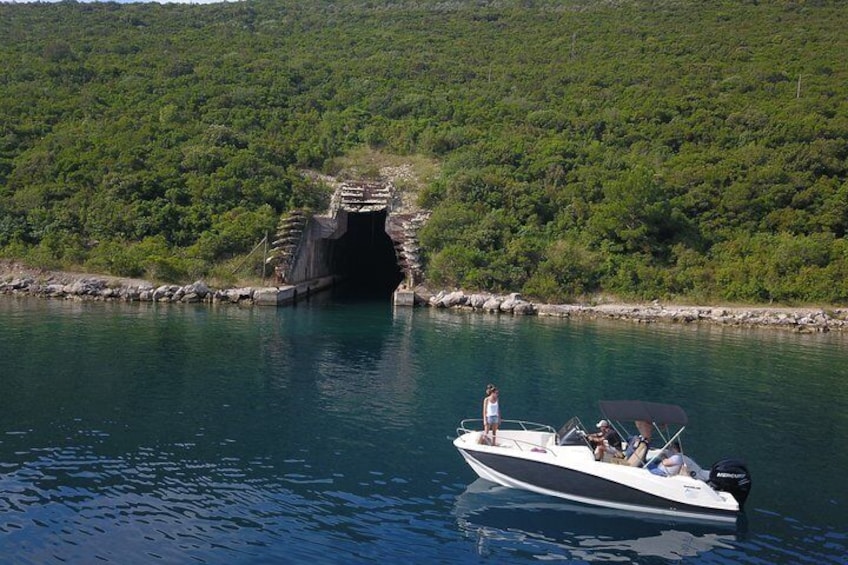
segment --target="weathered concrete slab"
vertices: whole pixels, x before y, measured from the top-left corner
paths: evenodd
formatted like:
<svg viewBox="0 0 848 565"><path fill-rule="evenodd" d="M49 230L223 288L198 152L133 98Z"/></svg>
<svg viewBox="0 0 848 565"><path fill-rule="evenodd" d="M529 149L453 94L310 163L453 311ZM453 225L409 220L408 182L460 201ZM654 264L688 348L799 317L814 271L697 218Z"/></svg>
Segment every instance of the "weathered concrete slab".
<svg viewBox="0 0 848 565"><path fill-rule="evenodd" d="M335 281L335 277L324 277L314 279L295 285L289 285L277 287L272 287L258 288L253 291L253 304L261 306L283 306L292 304L315 293L325 290L333 285Z"/></svg>
<svg viewBox="0 0 848 565"><path fill-rule="evenodd" d="M275 287L259 288L254 291L253 296L254 305L267 306L281 306L292 302L295 298L296 290L294 286L286 286L284 287Z"/></svg>
<svg viewBox="0 0 848 565"><path fill-rule="evenodd" d="M415 294L413 290L395 290L393 301L395 306L406 306L410 307L415 306Z"/></svg>

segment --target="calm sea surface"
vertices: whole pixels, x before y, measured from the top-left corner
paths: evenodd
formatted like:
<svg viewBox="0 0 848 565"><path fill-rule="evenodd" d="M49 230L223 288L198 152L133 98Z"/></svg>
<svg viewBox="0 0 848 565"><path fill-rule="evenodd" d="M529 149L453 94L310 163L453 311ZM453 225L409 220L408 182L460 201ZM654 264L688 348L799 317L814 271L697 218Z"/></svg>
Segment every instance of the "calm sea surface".
<svg viewBox="0 0 848 565"><path fill-rule="evenodd" d="M284 309L83 303L0 297L0 562L5 563L513 563L529 562L848 563L848 436L848 335L799 335L777 331L520 318L419 309L394 310L385 302L354 303L326 300ZM599 418L597 400L637 398L681 404L691 417L684 446L704 467L727 455L747 459L755 482L739 527L676 523L591 511L532 494L497 488L477 478L449 442L460 418L479 417L482 394L488 381L500 385L503 416L559 425L576 414L586 423Z"/></svg>

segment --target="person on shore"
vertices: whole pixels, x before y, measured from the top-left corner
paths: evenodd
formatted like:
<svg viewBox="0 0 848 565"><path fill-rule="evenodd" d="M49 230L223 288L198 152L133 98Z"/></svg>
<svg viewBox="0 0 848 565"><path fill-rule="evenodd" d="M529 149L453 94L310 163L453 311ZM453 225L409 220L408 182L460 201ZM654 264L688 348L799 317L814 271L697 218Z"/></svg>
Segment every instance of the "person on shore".
<svg viewBox="0 0 848 565"><path fill-rule="evenodd" d="M607 420L602 419L595 425L600 431L586 436L594 448L595 461L601 461L607 452L615 456L619 456L621 452L622 439L618 432L611 426Z"/></svg>
<svg viewBox="0 0 848 565"><path fill-rule="evenodd" d="M684 464L684 460L681 451L681 447L678 441L674 441L671 445L668 453L661 460L650 463L647 468L652 473L661 476L667 477L677 475L680 471Z"/></svg>
<svg viewBox="0 0 848 565"><path fill-rule="evenodd" d="M496 435L501 419L499 405L499 398L498 389L492 384L488 384L486 390L486 395L483 400L483 411L484 432L481 438L481 443L488 443L488 434L491 429L492 435L492 439L490 445L497 445L496 440Z"/></svg>

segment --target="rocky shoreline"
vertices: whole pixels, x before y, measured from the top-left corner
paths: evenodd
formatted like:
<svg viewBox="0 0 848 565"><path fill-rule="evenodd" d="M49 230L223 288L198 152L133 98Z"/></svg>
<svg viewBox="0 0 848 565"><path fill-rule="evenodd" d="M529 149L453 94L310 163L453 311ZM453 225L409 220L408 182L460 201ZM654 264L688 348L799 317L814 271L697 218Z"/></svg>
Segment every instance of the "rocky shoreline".
<svg viewBox="0 0 848 565"><path fill-rule="evenodd" d="M457 308L494 313L499 312L517 315L533 315L566 318L575 317L602 319L626 320L638 323L651 323L660 322L686 324L702 322L728 326L767 327L784 329L805 333L839 331L848 331L848 308L825 309L821 308L785 308L761 306L739 307L713 306L694 306L663 304L657 301L647 304L538 304L526 301L517 293L502 296L486 294L466 294L461 291L436 293L426 300L430 306L440 308Z"/></svg>
<svg viewBox="0 0 848 565"><path fill-rule="evenodd" d="M662 304L657 301L647 304L539 304L525 300L517 293L502 295L457 291L432 293L422 286L415 289L419 302L430 307L458 309L478 312L570 318L585 318L627 320L638 323L709 323L730 326L779 328L799 332L848 331L848 308L803 308L696 306ZM29 269L16 264L0 263L0 294L71 300L92 300L138 302L231 304L249 306L260 303L263 293L277 290L258 287L213 289L201 281L186 285L155 285L145 280Z"/></svg>
<svg viewBox="0 0 848 565"><path fill-rule="evenodd" d="M186 285L154 285L146 281L126 282L120 279L112 280L95 276L75 277L67 275L50 275L42 279L24 275L0 279L0 294L22 295L56 299L173 303L212 303L251 304L264 289L249 287L213 290L201 281Z"/></svg>

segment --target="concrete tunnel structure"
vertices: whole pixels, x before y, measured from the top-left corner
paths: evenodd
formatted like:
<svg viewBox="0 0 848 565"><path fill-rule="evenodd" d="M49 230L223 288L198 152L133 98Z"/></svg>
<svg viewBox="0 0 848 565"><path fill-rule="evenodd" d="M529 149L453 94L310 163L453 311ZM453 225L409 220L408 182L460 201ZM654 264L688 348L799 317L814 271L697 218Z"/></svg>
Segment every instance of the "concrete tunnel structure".
<svg viewBox="0 0 848 565"><path fill-rule="evenodd" d="M279 297L277 303L293 302L306 295L343 284L352 294L371 298L392 297L401 286L410 289L422 280L417 233L429 215L425 212L405 212L392 205L396 202L391 184L376 182L346 182L334 192L329 211L325 214L314 214L307 210L292 210L281 218L268 263L273 265L277 284L288 289L288 293ZM403 299L403 304L414 300L414 295Z"/></svg>

